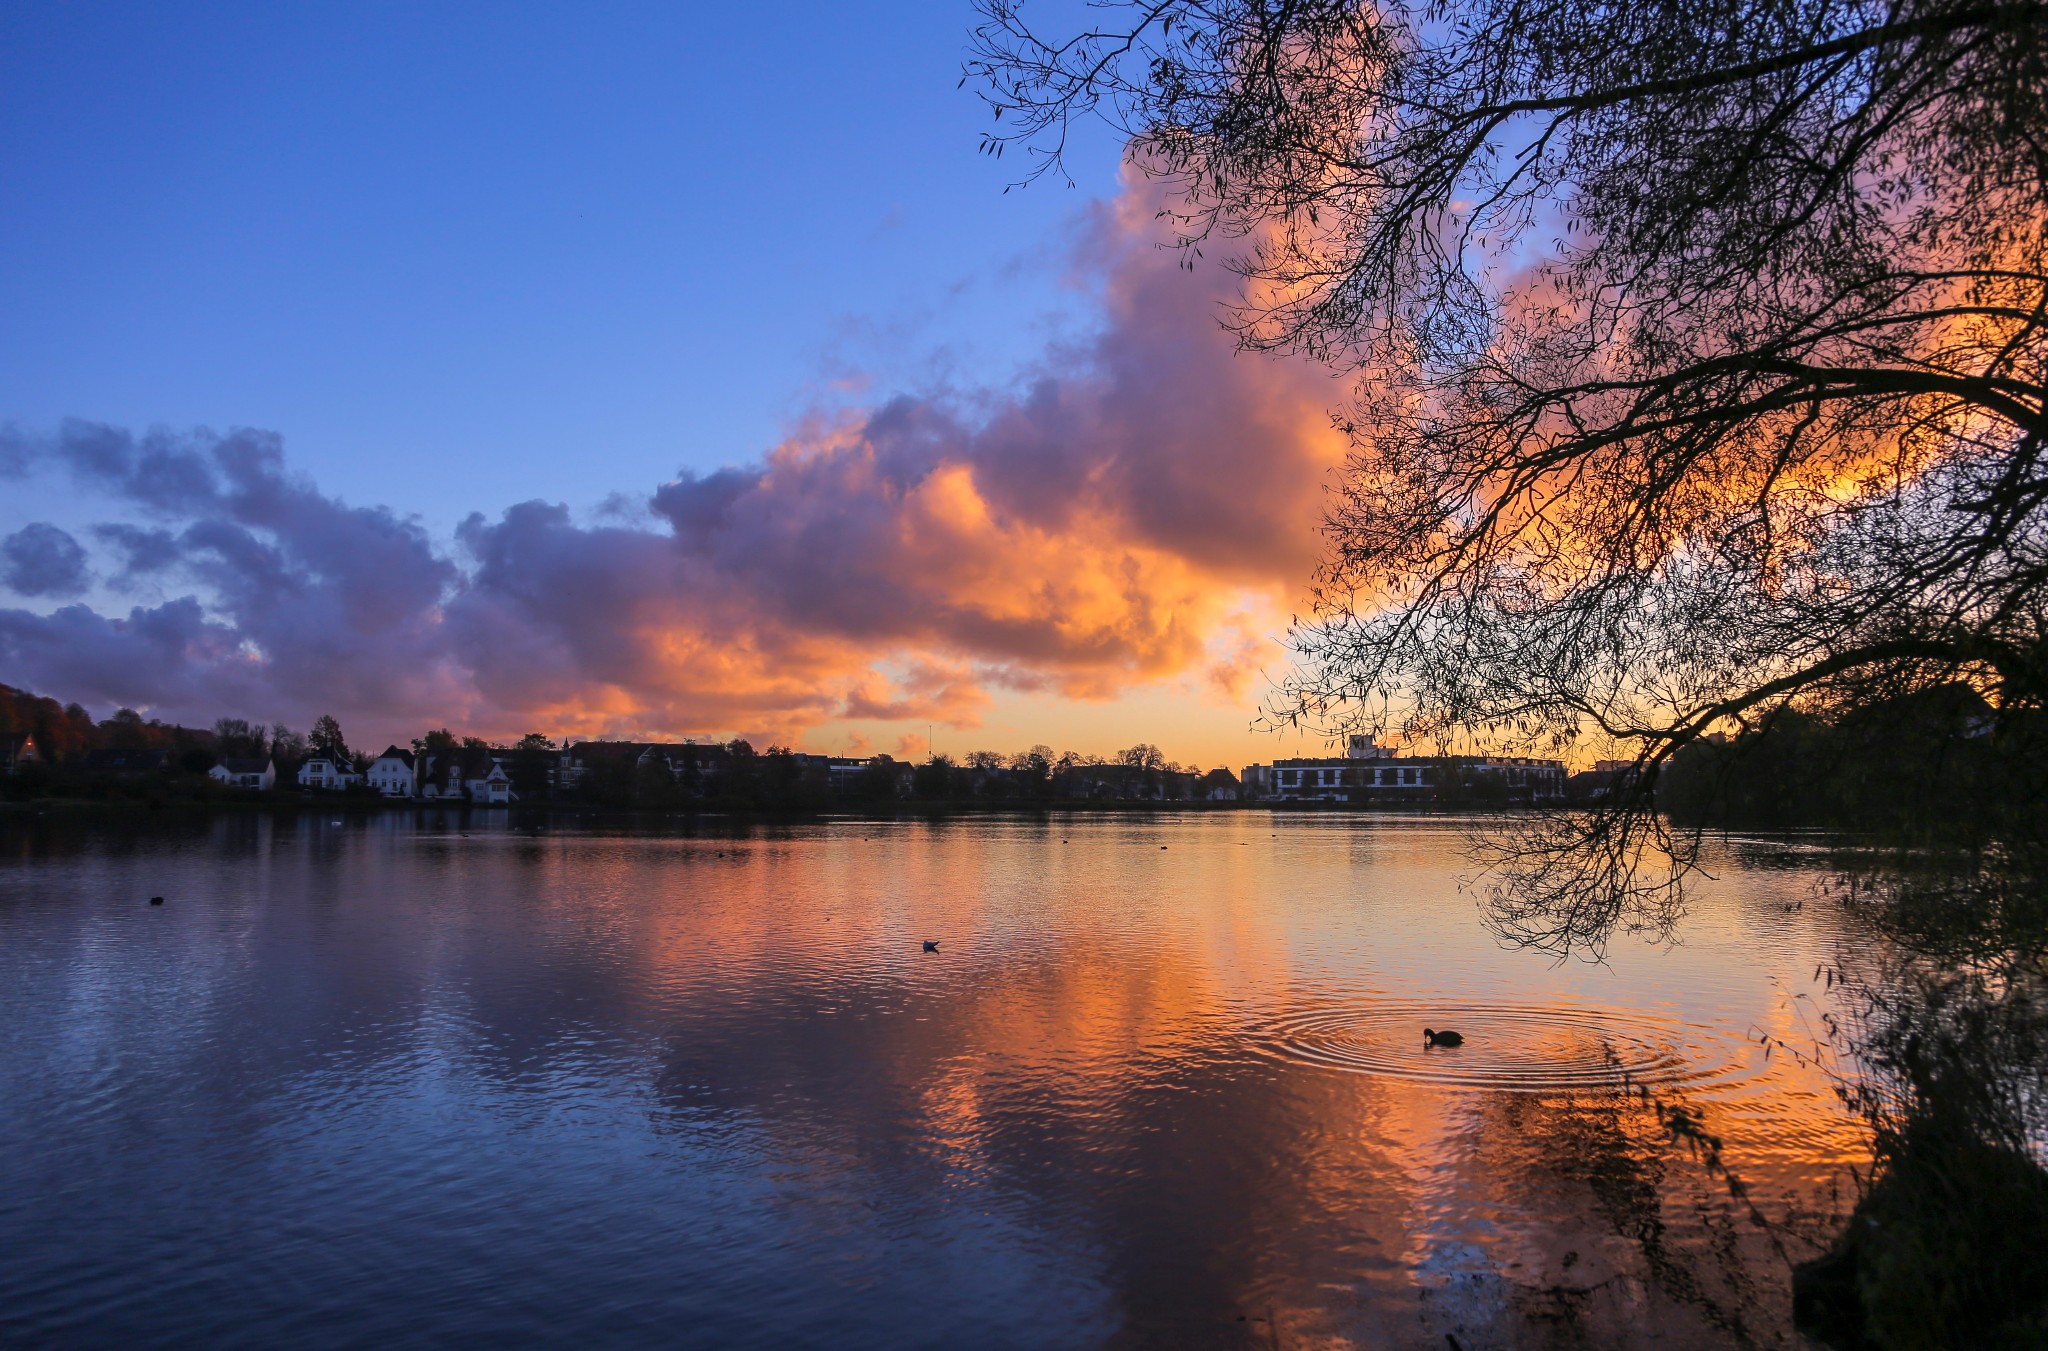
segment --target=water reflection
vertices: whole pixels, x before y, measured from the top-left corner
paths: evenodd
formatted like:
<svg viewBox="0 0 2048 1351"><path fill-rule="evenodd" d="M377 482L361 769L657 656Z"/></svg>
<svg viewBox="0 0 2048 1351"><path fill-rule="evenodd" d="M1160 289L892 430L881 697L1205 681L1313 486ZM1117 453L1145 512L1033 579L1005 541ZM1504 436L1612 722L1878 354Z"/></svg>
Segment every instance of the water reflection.
<svg viewBox="0 0 2048 1351"><path fill-rule="evenodd" d="M1578 1008L1563 1002L1517 1005L1467 999L1456 1003L1463 1042L1455 1046L1428 1045L1415 1034L1431 1017L1443 1022L1442 1008L1410 1002L1379 1001L1295 1012L1274 1022L1262 1039L1277 1055L1315 1065L1456 1087L1546 1093L1605 1087L1671 1086L1733 1080L1749 1073L1752 1045L1736 1029L1683 1023L1660 1011Z"/></svg>
<svg viewBox="0 0 2048 1351"><path fill-rule="evenodd" d="M0 853L0 1121L0 1332L10 1341L398 1342L577 1340L704 1345L1429 1345L1773 1345L1791 1339L1785 1217L1821 1211L1867 1142L1821 1066L1766 1054L1757 1033L1787 1030L1838 996L1810 975L1844 942L1853 911L1793 908L1809 876L1731 867L1678 948L1617 945L1610 966L1557 969L1496 948L1476 924L1454 826L1243 816L865 824L681 833L517 829L477 818L226 818L141 832L9 825ZM1420 1026L1438 1016L1469 1034L1457 1056L1421 1049Z"/></svg>

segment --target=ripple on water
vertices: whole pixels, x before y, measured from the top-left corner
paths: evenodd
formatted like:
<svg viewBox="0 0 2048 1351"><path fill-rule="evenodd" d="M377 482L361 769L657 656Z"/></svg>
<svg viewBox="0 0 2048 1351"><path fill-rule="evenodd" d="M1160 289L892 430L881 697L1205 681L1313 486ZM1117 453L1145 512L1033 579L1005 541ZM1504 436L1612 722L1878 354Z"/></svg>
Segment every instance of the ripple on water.
<svg viewBox="0 0 2048 1351"><path fill-rule="evenodd" d="M1462 1088L1535 1092L1614 1088L1637 1085L1701 1087L1728 1084L1749 1075L1749 1045L1727 1034L1641 1010L1621 1012L1579 1007L1500 1004L1430 1004L1376 1001L1302 1010L1277 1017L1254 1031L1253 1044L1263 1054L1294 1063ZM1424 1046L1424 1026L1455 1029L1465 1037L1462 1047Z"/></svg>

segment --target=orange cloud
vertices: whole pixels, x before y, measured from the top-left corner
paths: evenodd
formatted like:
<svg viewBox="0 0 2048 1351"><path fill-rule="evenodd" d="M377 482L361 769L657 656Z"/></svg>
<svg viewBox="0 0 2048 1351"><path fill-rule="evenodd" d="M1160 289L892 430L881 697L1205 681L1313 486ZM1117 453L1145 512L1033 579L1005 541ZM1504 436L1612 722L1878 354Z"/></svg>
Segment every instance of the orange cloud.
<svg viewBox="0 0 2048 1351"><path fill-rule="evenodd" d="M1192 674L1235 696L1245 692L1261 640L1242 615L1247 596L1271 609L1294 593L1313 567L1322 490L1345 445L1327 415L1336 388L1319 367L1236 354L1214 316L1231 278L1182 272L1154 248L1150 211L1136 191L1092 220L1086 256L1103 275L1107 325L1084 350L1053 352L1021 391L966 400L901 396L859 414L813 419L756 465L679 478L654 493L650 506L669 534L575 527L561 510L530 503L491 523L472 517L461 537L479 563L455 608L466 656L493 701L529 707L546 696L527 684L536 675L578 689L601 682L640 700L628 714L650 725L754 716L796 726L827 716L974 724L992 686L1100 700L1137 685Z"/></svg>

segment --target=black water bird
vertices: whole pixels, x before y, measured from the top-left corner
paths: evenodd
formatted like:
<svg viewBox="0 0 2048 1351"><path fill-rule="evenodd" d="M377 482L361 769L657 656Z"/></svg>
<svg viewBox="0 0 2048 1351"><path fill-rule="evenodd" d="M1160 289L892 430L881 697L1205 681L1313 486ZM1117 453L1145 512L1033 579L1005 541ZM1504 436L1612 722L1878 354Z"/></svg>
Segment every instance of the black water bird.
<svg viewBox="0 0 2048 1351"><path fill-rule="evenodd" d="M1425 1046L1433 1045L1455 1047L1462 1045L1463 1039L1461 1034L1453 1030L1438 1031L1425 1027Z"/></svg>
<svg viewBox="0 0 2048 1351"><path fill-rule="evenodd" d="M923 951L929 953L936 953L939 949L939 943L935 940L925 940L923 943Z"/></svg>
<svg viewBox="0 0 2048 1351"><path fill-rule="evenodd" d="M162 906L165 902L164 896L152 896L149 900L149 904L153 906Z"/></svg>

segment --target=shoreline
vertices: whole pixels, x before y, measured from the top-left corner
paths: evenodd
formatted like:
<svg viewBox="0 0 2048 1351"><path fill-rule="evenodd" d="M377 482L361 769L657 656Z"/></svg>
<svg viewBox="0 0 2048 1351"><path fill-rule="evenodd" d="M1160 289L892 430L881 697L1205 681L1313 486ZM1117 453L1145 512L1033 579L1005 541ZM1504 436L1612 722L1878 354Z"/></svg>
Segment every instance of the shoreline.
<svg viewBox="0 0 2048 1351"><path fill-rule="evenodd" d="M328 814L367 816L401 813L471 816L486 813L516 821L532 821L549 817L699 820L709 818L755 821L878 820L964 817L1081 815L1126 816L1209 814L1249 812L1375 816L1404 815L1480 816L1522 813L1537 809L1530 804L1459 805L1425 801L1352 803L1313 801L1157 801L1135 800L1023 802L902 799L888 803L847 802L788 809L734 807L712 804L682 808L639 807L559 802L527 804L484 805L455 801L327 796L282 796L264 799L126 798L54 798L0 801L0 821L42 817L130 817L152 819L213 814L290 816Z"/></svg>

